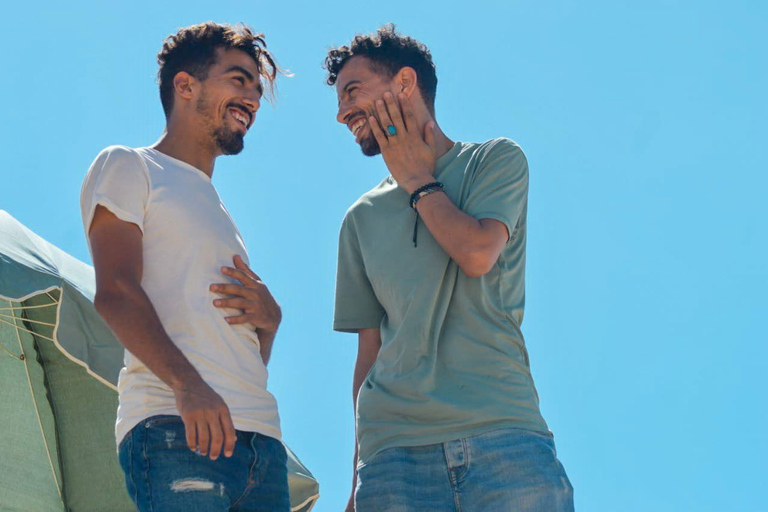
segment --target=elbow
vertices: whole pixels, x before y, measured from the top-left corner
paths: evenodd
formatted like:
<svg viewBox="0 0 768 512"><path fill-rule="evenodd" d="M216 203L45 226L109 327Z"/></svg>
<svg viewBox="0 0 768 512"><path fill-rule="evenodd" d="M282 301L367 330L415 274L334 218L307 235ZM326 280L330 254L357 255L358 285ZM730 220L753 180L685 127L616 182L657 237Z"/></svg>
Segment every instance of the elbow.
<svg viewBox="0 0 768 512"><path fill-rule="evenodd" d="M457 261L462 271L469 277L474 278L480 277L491 271L495 264L497 259L494 255L490 254L486 251L475 251L465 254L461 261Z"/></svg>
<svg viewBox="0 0 768 512"><path fill-rule="evenodd" d="M134 284L120 280L116 280L107 285L101 284L97 286L97 290L93 301L94 307L101 317L105 319L109 318L113 312L125 306L126 302L134 293Z"/></svg>
<svg viewBox="0 0 768 512"><path fill-rule="evenodd" d="M95 308L97 312L103 318L108 318L110 311L114 309L114 305L116 302L116 297L114 293L98 290L97 289L93 302Z"/></svg>

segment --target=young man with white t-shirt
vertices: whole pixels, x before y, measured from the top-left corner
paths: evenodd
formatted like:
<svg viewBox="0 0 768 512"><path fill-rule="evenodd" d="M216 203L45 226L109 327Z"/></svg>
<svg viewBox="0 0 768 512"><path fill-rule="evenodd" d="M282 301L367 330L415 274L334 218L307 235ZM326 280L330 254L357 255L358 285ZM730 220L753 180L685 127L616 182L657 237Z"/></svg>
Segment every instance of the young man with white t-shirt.
<svg viewBox="0 0 768 512"><path fill-rule="evenodd" d="M81 198L82 216L96 272L95 306L126 349L125 365L120 374L116 436L127 489L139 510L244 510L284 511L290 510L286 464L276 400L267 389L267 364L281 316L280 308L264 284L250 269L243 240L211 182L216 157L239 153L261 103L264 83L271 87L279 71L261 36L246 28L207 23L188 27L167 38L158 56L160 94L167 121L166 130L154 146L141 148L112 146L99 153L84 181Z"/></svg>

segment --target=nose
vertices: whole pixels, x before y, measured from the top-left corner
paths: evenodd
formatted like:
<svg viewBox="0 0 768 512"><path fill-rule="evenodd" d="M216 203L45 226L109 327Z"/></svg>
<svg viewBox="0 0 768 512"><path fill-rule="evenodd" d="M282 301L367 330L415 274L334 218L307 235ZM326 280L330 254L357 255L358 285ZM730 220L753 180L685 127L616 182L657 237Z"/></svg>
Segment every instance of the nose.
<svg viewBox="0 0 768 512"><path fill-rule="evenodd" d="M336 119L339 123L346 124L349 115L352 110L352 106L350 103L341 101L339 105Z"/></svg>
<svg viewBox="0 0 768 512"><path fill-rule="evenodd" d="M251 112L256 113L260 107L260 102L261 96L258 92L254 92L249 96L243 98L243 103Z"/></svg>

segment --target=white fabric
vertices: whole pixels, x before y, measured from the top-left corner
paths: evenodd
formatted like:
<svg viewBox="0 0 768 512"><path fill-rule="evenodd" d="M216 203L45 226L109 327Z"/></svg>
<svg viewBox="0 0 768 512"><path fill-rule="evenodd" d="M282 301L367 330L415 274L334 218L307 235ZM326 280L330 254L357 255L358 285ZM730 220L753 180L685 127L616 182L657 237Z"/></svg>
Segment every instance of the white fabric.
<svg viewBox="0 0 768 512"><path fill-rule="evenodd" d="M281 435L276 400L267 390L267 371L259 354L259 340L252 328L246 325L230 325L223 319L239 311L216 308L211 302L220 296L209 291L210 284L231 281L219 271L222 266L234 266L232 257L239 253L248 264L248 256L241 236L207 175L194 167L150 148L133 149L121 146L111 146L100 153L89 170L81 190L81 212L87 237L96 206L100 204L124 221L136 224L143 231L143 275L141 284L154 306L167 333L205 380L224 400L230 409L235 428L243 431L258 432L280 440ZM125 363L118 380L119 402L116 426L117 443L141 420L157 414L177 414L173 391L126 350Z"/></svg>

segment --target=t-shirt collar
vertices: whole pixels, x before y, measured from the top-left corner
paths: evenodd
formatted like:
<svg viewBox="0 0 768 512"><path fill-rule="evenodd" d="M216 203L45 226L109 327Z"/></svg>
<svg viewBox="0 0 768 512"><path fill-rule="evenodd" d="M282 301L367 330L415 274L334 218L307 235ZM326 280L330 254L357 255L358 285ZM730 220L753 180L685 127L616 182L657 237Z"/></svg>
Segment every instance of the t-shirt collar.
<svg viewBox="0 0 768 512"><path fill-rule="evenodd" d="M462 142L457 141L450 150L436 160L435 164L435 168L434 175L436 176L442 172L458 155L462 147Z"/></svg>

